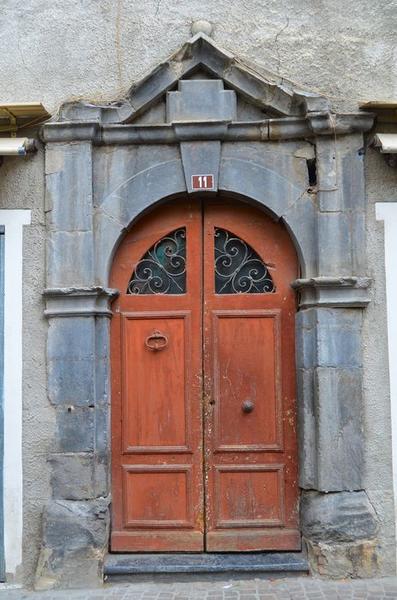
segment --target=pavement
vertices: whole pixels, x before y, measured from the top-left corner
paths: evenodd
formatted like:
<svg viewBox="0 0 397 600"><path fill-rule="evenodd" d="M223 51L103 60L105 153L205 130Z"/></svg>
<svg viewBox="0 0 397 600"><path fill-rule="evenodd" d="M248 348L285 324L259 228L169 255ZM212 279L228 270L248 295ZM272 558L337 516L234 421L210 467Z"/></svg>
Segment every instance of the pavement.
<svg viewBox="0 0 397 600"><path fill-rule="evenodd" d="M213 581L165 582L106 584L101 588L86 590L64 590L41 592L35 592L18 589L0 589L0 600L315 600L358 599L362 600L397 599L397 577L380 579L362 580L325 581L307 577L291 578L284 579L257 579Z"/></svg>

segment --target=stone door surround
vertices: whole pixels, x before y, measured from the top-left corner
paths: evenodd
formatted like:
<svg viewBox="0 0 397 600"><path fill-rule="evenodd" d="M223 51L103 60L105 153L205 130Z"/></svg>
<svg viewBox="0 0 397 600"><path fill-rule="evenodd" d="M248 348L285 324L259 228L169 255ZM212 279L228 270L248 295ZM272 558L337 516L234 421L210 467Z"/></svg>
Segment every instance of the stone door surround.
<svg viewBox="0 0 397 600"><path fill-rule="evenodd" d="M56 121L45 124L41 135L46 147L47 279L45 314L48 318L48 397L56 412L57 434L49 460L52 465L52 496L44 510L42 547L37 573L38 588L99 581L109 535L110 469L109 419L111 400L109 392L109 325L111 302L118 292L108 287L108 276L114 253L123 236L141 214L163 200L188 193L193 194L192 175L213 174L213 189L202 194L224 193L255 204L286 225L297 250L302 276L292 283L298 294L296 357L297 374L301 503L301 527L313 571L331 575L372 575L376 570L376 518L363 487L363 467L361 321L369 297L365 245L365 202L363 164L363 133L372 126L372 114L334 114L325 98L253 73L203 34L198 34L130 91L126 99L104 107L81 102L64 105ZM248 103L263 119L240 118Z"/></svg>

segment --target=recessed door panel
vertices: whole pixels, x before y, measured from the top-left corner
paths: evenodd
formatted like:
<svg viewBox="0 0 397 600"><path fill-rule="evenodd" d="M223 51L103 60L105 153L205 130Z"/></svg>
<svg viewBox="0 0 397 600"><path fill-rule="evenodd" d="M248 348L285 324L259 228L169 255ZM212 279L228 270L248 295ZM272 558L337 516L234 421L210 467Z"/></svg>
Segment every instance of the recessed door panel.
<svg viewBox="0 0 397 600"><path fill-rule="evenodd" d="M190 387L188 363L189 359L187 347L190 338L189 331L190 320L188 314L183 314L158 317L152 314L123 315L123 394L124 398L122 419L123 425L123 448L125 452L142 451L151 451L187 449L188 424L186 418Z"/></svg>
<svg viewBox="0 0 397 600"><path fill-rule="evenodd" d="M283 521L283 465L257 465L248 467L244 465L218 466L216 472L216 490L217 496L215 500L217 508L217 527L231 528L236 527L266 527L278 525L282 525Z"/></svg>
<svg viewBox="0 0 397 600"><path fill-rule="evenodd" d="M192 526L191 517L192 500L191 495L191 468L187 466L159 466L138 465L134 466L125 466L123 470L124 505L125 509L124 516L124 527L148 527L152 528Z"/></svg>
<svg viewBox="0 0 397 600"><path fill-rule="evenodd" d="M279 418L279 342L279 314L269 311L245 311L234 310L226 312L215 312L213 316L214 321L214 396L217 400L215 404L215 449L222 451L257 451L269 449L281 449L281 430Z"/></svg>

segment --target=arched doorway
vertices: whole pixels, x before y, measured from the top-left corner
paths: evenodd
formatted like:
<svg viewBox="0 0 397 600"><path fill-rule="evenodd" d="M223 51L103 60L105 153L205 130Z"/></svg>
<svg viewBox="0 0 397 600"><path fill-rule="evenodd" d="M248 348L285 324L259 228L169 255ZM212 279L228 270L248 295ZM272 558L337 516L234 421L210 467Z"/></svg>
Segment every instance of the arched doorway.
<svg viewBox="0 0 397 600"><path fill-rule="evenodd" d="M172 201L143 217L126 236L115 254L110 283L121 292L114 304L112 324L112 526L111 547L113 551L232 551L299 549L295 376L294 322L295 296L290 284L299 275L296 252L285 228L248 204L219 198L203 202L189 199Z"/></svg>

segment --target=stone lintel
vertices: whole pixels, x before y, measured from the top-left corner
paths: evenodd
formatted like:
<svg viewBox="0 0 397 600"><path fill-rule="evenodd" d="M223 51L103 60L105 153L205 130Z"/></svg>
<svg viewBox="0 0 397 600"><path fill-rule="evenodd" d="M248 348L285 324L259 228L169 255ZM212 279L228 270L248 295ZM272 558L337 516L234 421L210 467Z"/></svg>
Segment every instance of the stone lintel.
<svg viewBox="0 0 397 600"><path fill-rule="evenodd" d="M344 114L319 113L305 117L289 117L266 119L262 121L232 122L215 120L153 125L107 124L101 124L97 122L75 121L51 123L45 124L41 130L41 138L44 143L81 141L90 140L96 145L107 144L129 144L133 145L152 144L176 144L182 141L209 140L232 141L260 141L304 138L318 136L343 135L358 132L367 132L373 125L373 115L357 113Z"/></svg>
<svg viewBox="0 0 397 600"><path fill-rule="evenodd" d="M44 290L43 295L46 299L46 308L44 313L47 318L55 317L98 316L102 316L111 317L112 313L109 307L109 302L118 295L118 290L105 288L98 286L76 288L72 287L62 288L48 288Z"/></svg>
<svg viewBox="0 0 397 600"><path fill-rule="evenodd" d="M315 306L336 307L353 307L361 308L366 306L370 301L368 290L371 284L371 279L367 277L358 277L354 276L348 277L316 277L305 279L297 279L290 285L300 293L300 308L307 308Z"/></svg>

